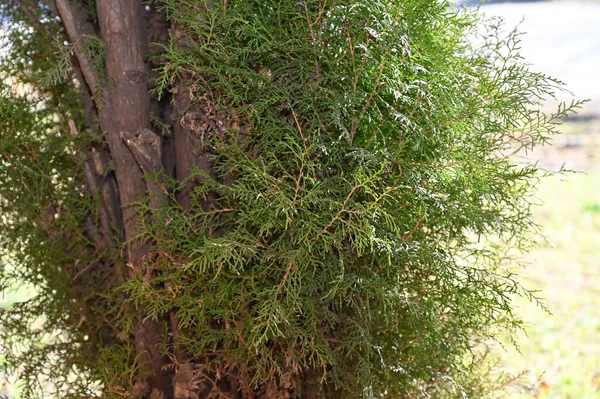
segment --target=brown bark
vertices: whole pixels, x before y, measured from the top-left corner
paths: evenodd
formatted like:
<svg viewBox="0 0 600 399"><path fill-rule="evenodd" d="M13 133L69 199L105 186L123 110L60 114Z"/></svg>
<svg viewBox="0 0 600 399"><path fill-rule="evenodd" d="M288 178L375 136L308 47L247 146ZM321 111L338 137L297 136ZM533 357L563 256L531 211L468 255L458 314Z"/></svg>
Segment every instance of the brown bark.
<svg viewBox="0 0 600 399"><path fill-rule="evenodd" d="M114 177L109 171L111 159L106 149L101 146L96 146L81 156L87 189L92 196L101 203L99 214L98 227L89 228L88 233L96 243L96 250L101 251L115 246L117 237L122 236L122 218L118 195L118 191ZM96 33L94 27L85 17L85 10L76 4L72 6L64 0L58 0L62 13L58 9L55 1L45 0L43 2L57 15L61 16L65 29L64 39L80 44L75 45L71 61L76 79L81 89L84 103L88 127L93 134L99 135L94 119L97 115L97 110L93 98L93 91L88 84L88 79L98 85L97 75L91 68L90 60L80 50L81 42L85 40L85 35L91 35ZM32 9L39 14L42 9L34 2L26 2L22 0L15 0L32 25L41 33L48 38L51 34L47 27L41 22ZM69 130L72 135L79 136L74 120L68 120ZM84 63L85 68L81 66L80 60Z"/></svg>
<svg viewBox="0 0 600 399"><path fill-rule="evenodd" d="M167 100L160 102L148 94L150 75L149 65L143 57L153 49L148 47L148 41L166 41L168 28L174 37L183 38L176 26L170 27L163 15L153 14L153 19L145 18L141 0L96 0L98 23L97 27L90 22L89 13L78 0L41 0L59 13L75 54L74 70L84 94L89 125L92 130L96 119L100 122L100 133L107 142L108 152L101 148L91 150L85 155L84 172L89 190L104 202L100 216L100 231L94 233L97 247L120 245L111 229L123 230L122 240L126 243L126 279L155 273L143 264L153 243L134 239L139 232L139 216L134 204L152 195L152 208L158 208L169 201L160 182L144 179L149 175L163 171L181 181L187 180L195 167L215 178L231 184L233 176L217 176L211 163L211 150L208 144L211 139L226 132L228 121L207 95L204 99L193 101L189 93L190 81L183 76L176 87L172 109ZM187 354L181 340L177 319L173 310L158 321L148 319L141 308L134 322L132 337L136 360L140 366L134 386L128 388L131 397L171 399L218 397L245 398L282 398L301 397L311 399L324 396L319 383L321 373L315 369L307 370L296 387L281 387L276 380L260 388L250 387L248 375L239 375L237 370L224 370L222 375L199 375L198 368L205 359L201 356L193 357ZM106 82L101 80L90 59L82 50L82 44L89 35L100 35L106 44L105 72ZM172 126L173 137L162 138L151 130L151 114ZM176 199L186 212L192 206L192 191L197 181L187 182ZM171 361L161 354L159 347L169 335L173 349ZM210 196L202 205L206 210L213 205ZM116 181L108 173L109 165L113 165ZM103 101L96 103L94 98L98 99L100 87ZM219 235L225 231L213 231L209 234ZM176 46L185 48L186 43L180 42Z"/></svg>
<svg viewBox="0 0 600 399"><path fill-rule="evenodd" d="M176 178L180 181L186 180L190 175L195 167L209 174L213 174L209 159L210 153L202 148L201 141L207 133L207 129L204 125L205 116L203 111L199 109L190 109L190 100L186 92L187 91L186 82L184 81L178 86L178 94L176 98L173 117L174 123L173 129L174 133L175 162ZM179 194L177 200L185 209L189 209L191 202L191 192L195 184L194 180L189 180Z"/></svg>
<svg viewBox="0 0 600 399"><path fill-rule="evenodd" d="M150 128L150 105L147 82L148 77L144 57L145 42L141 2L134 0L101 0L97 2L100 31L106 45L106 70L110 85L105 94L105 106L99 110L100 123L104 132L114 161L124 221L125 238L127 242L127 258L134 275L141 272L142 262L150 247L150 243L133 240L139 229L139 215L132 204L145 198L147 191L143 170L121 138L123 134L130 134ZM158 321L148 319L144 322L144 314L139 314L134 323L133 339L141 370L137 386L143 396L149 393L165 398L171 397L171 388L170 374L163 371L168 361L160 352L159 346L164 334Z"/></svg>
<svg viewBox="0 0 600 399"><path fill-rule="evenodd" d="M69 0L56 0L55 5L73 47L73 51L77 58L87 85L94 96L100 84L97 72L94 70L93 65L87 54L82 49L82 43L86 40L86 35L92 35L96 34L94 27L88 20L86 11L79 2L69 2Z"/></svg>
<svg viewBox="0 0 600 399"><path fill-rule="evenodd" d="M43 2L55 15L60 16L60 13L59 13L54 0L42 0L42 4Z"/></svg>
<svg viewBox="0 0 600 399"><path fill-rule="evenodd" d="M99 0L97 4L100 30L106 46L106 72L110 83L104 95L104 106L99 109L99 119L114 161L124 219L125 239L128 240L134 236L138 228L138 218L132 203L140 200L145 197L146 187L142 172L132 155L121 139L121 132L134 133L142 129L150 129L149 104L146 69L143 57L144 40L142 35L141 12L141 2L133 0ZM148 250L144 243L132 242L128 249L128 260L135 268Z"/></svg>
<svg viewBox="0 0 600 399"><path fill-rule="evenodd" d="M139 217L134 204L147 196L148 186L145 180L143 159L133 157L138 154L123 142L122 137L133 138L135 132L149 132L150 124L150 98L148 92L148 75L144 57L146 42L142 2L138 0L97 0L98 29L90 22L89 13L80 2L64 0L49 1L45 4L58 12L72 45L80 72L79 77L82 89L89 92L96 99L101 95L101 102L94 104L87 102L88 122L95 118L90 113L95 113L100 123L100 127L108 145L118 187L118 204L122 213L119 218L123 227L126 250L127 271L132 278L142 273L144 255L148 253L151 243L134 239L139 229ZM131 393L135 396L170 398L172 394L172 375L163 371L168 362L160 352L159 346L165 334L159 322L152 320L143 321L145 317L142 309L134 322L133 338L137 361L140 366L138 379ZM90 36L99 33L106 45L105 74L108 82L102 82L89 57L82 49L82 43ZM89 191L100 192L109 197L115 194L106 189L107 185L99 180L98 164L106 160L101 154L91 152L84 166ZM110 204L111 200L106 200L105 212L115 213ZM160 163L160 150L157 157ZM99 88L105 89L99 94Z"/></svg>
<svg viewBox="0 0 600 399"><path fill-rule="evenodd" d="M120 235L122 216L121 210L118 201L118 191L116 183L109 172L110 164L110 156L103 148L93 148L81 156L83 163L83 170L88 191L92 197L101 203L99 213L98 228L93 228L91 232L91 238L96 242L96 251L100 252L110 248L115 248L117 243L116 240ZM78 136L79 134L73 120L68 120L70 132L73 136Z"/></svg>

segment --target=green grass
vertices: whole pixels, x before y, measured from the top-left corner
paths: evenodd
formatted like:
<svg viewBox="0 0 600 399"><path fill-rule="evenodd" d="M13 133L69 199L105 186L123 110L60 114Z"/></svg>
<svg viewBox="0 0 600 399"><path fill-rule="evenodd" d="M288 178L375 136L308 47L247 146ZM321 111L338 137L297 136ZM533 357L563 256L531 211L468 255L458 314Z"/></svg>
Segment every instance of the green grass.
<svg viewBox="0 0 600 399"><path fill-rule="evenodd" d="M521 353L507 345L507 352L501 352L508 370L514 373L523 370L529 370L522 379L523 385L521 389L507 395L506 398L544 398L583 399L600 398L600 171L587 174L573 174L557 178L546 179L540 186L538 196L545 204L536 210L536 221L542 225L547 242L528 256L529 266L520 272L527 279L526 286L538 290L551 314L546 313L536 306L520 298L514 300L519 312L530 325L526 332L517 337Z"/></svg>

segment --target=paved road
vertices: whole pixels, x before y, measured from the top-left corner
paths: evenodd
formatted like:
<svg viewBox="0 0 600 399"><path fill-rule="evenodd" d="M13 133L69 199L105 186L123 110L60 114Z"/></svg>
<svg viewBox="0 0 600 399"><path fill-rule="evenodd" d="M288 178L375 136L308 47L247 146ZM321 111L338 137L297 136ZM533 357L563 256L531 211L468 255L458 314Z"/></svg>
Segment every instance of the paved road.
<svg viewBox="0 0 600 399"><path fill-rule="evenodd" d="M536 0L528 2L495 2L483 5L480 9L488 15L498 15L505 19L508 27L512 28L521 22L520 30L526 32L522 42L522 53L533 65L533 69L548 74L565 82L570 90L579 98L590 98L594 100L586 107L588 111L600 114L600 3L553 2Z"/></svg>

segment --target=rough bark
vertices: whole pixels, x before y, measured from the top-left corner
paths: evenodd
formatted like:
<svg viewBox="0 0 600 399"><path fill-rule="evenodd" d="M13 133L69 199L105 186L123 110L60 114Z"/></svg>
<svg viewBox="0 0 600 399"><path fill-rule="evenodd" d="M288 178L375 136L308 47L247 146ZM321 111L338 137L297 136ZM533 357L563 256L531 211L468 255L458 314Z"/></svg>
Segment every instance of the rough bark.
<svg viewBox="0 0 600 399"><path fill-rule="evenodd" d="M169 95L160 100L149 93L152 71L158 61L147 61L146 54L157 55L160 50L148 43L166 43L171 32L172 37L185 37L178 34L179 26L170 26L164 14L156 10L153 3L145 4L140 0L97 0L97 25L82 2L74 0L41 0L61 18L66 35L72 46L74 72L82 90L89 130L105 140L106 146L96 146L82 156L87 188L103 205L99 215L99 225L91 233L98 249L125 245L123 277L133 278L156 273L144 264L153 243L134 239L139 232L139 213L134 204L150 196L152 208L157 209L169 201L164 188L159 182L147 177L163 172L187 183L177 196L177 201L185 211L190 211L192 190L198 179L188 179L195 168L228 184L233 184L233 176L217 176L211 162L211 149L207 144L213 136L225 134L229 123L212 101L209 93L200 101L193 101L189 94L190 78L182 77L175 88L172 105ZM238 375L236 370L227 370L221 375L200 376L197 370L205 360L202 356L192 357L187 354L181 340L175 311L170 311L159 320L146 319L141 308L133 326L132 340L136 359L139 365L138 377L129 389L129 396L138 398L171 399L220 397L243 398L289 398L294 396L294 388L283 388L275 381L257 390L250 386L248 376ZM82 45L92 35L99 35L106 44L105 71L96 71ZM311 370L295 393L310 399L319 397L318 372ZM152 130L151 122L154 117L171 128L173 135L164 136ZM163 355L159 348L169 336L173 351L171 359ZM214 200L209 196L202 205L208 211ZM73 134L78 134L73 122L69 124ZM210 231L215 236L225 231ZM176 46L185 47L186 43L177 42Z"/></svg>
<svg viewBox="0 0 600 399"><path fill-rule="evenodd" d="M129 134L150 128L150 105L147 81L148 77L144 57L145 42L141 2L134 0L99 0L97 4L100 30L106 45L106 74L111 83L105 94L105 105L99 111L99 119L114 161L124 221L125 238L127 242L127 257L133 276L141 272L142 262L150 247L150 243L134 239L139 227L139 216L133 204L145 198L147 189L143 171L133 155L121 139L123 134ZM169 374L164 372L164 368L169 362L160 352L159 345L164 334L160 324L154 320L144 320L144 316L140 314L134 322L133 340L141 367L140 377L136 388L143 394L161 395L166 398L171 396L171 383Z"/></svg>
<svg viewBox="0 0 600 399"><path fill-rule="evenodd" d="M117 186L114 175L111 171L111 158L107 148L101 145L95 145L88 151L80 156L82 160L86 186L91 196L100 203L98 227L90 221L88 231L90 238L96 242L96 250L100 252L114 246L123 233L122 217ZM89 84L99 85L97 74L92 68L90 60L81 50L81 45L88 35L96 35L96 29L86 16L86 10L76 3L72 5L63 0L58 0L58 6L54 1L44 0L43 3L55 14L60 16L65 26L64 39L78 44L73 46L74 50L71 55L71 62L76 80L79 85L84 106L88 130L94 135L101 139L101 133L98 128L96 121L98 114L93 97L96 87ZM43 10L34 2L25 2L21 0L15 0L34 27L47 38L51 34L47 27L41 23L38 16ZM68 120L69 132L74 136L79 136L74 120Z"/></svg>
<svg viewBox="0 0 600 399"><path fill-rule="evenodd" d="M210 175L213 174L209 159L210 155L209 151L203 147L201 142L208 133L210 128L206 124L205 112L198 107L190 109L190 100L187 94L186 80L179 84L175 104L173 119L175 123L173 128L174 132L175 164L176 176L179 181L185 181L196 167ZM189 209L191 202L190 194L195 184L193 179L188 181L177 197L178 201L185 209Z"/></svg>
<svg viewBox="0 0 600 399"><path fill-rule="evenodd" d="M90 234L92 239L96 242L96 251L103 251L116 246L117 242L117 237L121 236L122 220L122 215L120 206L118 202L118 189L115 181L112 175L109 171L110 165L110 157L106 150L102 148L92 148L80 157L83 162L83 170L85 177L85 182L90 195L101 204L99 211L99 215L98 228L92 228ZM80 135L73 120L69 120L70 133L74 136Z"/></svg>
<svg viewBox="0 0 600 399"><path fill-rule="evenodd" d="M139 275L143 266L143 260L149 249L151 243L133 239L138 232L139 216L134 204L144 198L148 191L140 158L136 159L131 149L121 138L150 128L150 97L148 93L148 73L144 58L147 42L143 16L143 3L138 0L97 0L98 28L90 22L89 11L83 8L82 3L57 0L55 4L47 1L48 6L58 12L71 43L80 69L80 86L93 97L101 102L87 103L88 121L98 118L103 136L107 142L118 188L118 202L121 214L117 223L122 225L124 234L122 238L126 244L127 273L132 277ZM160 352L159 345L164 334L160 322L152 320L143 321L144 317L141 313L134 323L133 341L140 367L139 378L132 390L134 395L168 398L172 396L172 376L163 369L169 362ZM101 173L107 173L99 164L107 162L105 156L97 152L90 152L84 165L89 190L111 197L117 194L106 188L110 186L100 180ZM83 50L81 43L93 34L100 34L106 46L105 73L108 82L102 82L89 57ZM110 205L115 198L104 198L106 212L115 213Z"/></svg>
<svg viewBox="0 0 600 399"><path fill-rule="evenodd" d="M67 34L72 44L73 51L81 68L81 72L85 80L86 85L94 96L100 84L97 72L94 70L93 65L89 57L82 49L82 43L86 40L89 35L96 35L96 30L93 25L89 22L87 12L79 2L69 2L69 0L57 0L55 4L56 10L58 12Z"/></svg>

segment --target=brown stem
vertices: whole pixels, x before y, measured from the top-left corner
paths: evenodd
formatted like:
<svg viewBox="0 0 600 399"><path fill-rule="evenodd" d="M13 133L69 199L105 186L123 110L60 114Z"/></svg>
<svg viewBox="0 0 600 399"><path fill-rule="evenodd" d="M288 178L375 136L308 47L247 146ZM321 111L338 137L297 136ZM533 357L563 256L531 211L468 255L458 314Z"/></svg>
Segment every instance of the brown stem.
<svg viewBox="0 0 600 399"><path fill-rule="evenodd" d="M316 23L320 17L313 23L311 22L307 4L307 2L302 2L305 12L307 23L309 30L310 39L314 54L315 61L316 75L317 80L320 76L320 65L318 59L318 53L316 45L316 38L314 34L313 27L314 23Z"/></svg>
<svg viewBox="0 0 600 399"><path fill-rule="evenodd" d="M379 72L373 89L370 94L358 119L353 121L351 131L350 139L350 143L352 143L355 137L356 131L360 124L373 99L373 98L379 87L380 81L383 74L383 70L385 66L385 55L381 60Z"/></svg>

